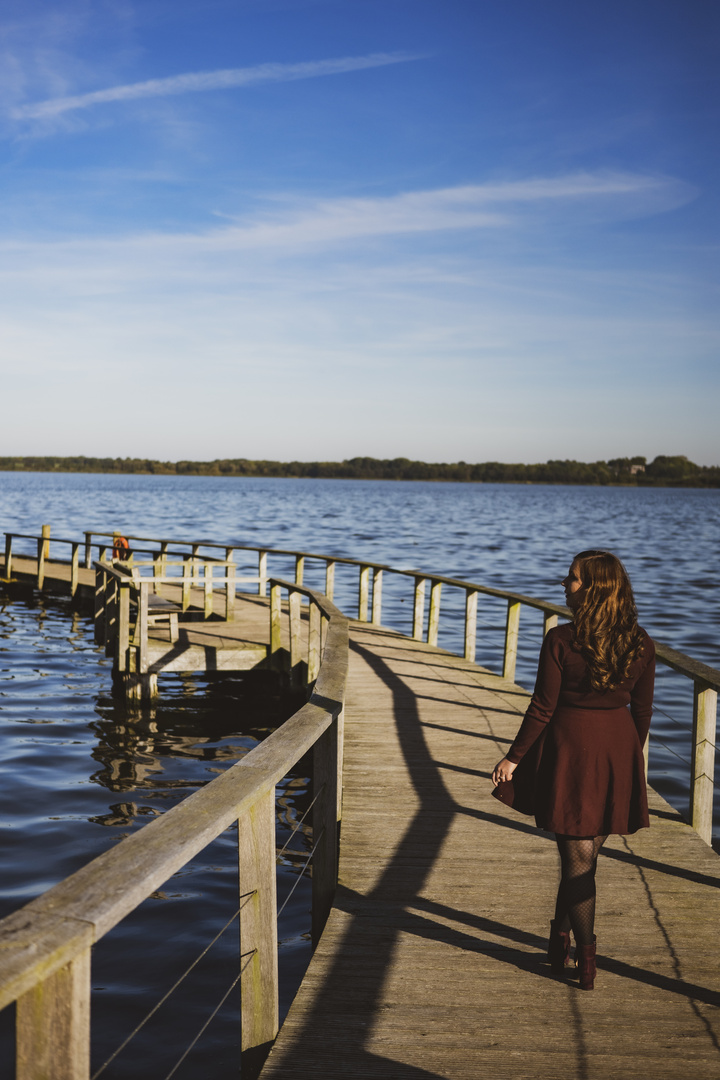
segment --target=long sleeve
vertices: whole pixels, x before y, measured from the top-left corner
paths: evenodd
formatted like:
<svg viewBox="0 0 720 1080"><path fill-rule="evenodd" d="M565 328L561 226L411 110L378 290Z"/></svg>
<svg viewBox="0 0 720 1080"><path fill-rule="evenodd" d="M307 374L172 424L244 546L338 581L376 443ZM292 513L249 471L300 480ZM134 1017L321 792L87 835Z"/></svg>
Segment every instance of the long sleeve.
<svg viewBox="0 0 720 1080"><path fill-rule="evenodd" d="M630 711L640 740L640 745L644 746L649 730L651 718L654 689L655 667L655 648L651 638L646 635L645 646L645 653L643 660L647 655L647 663L631 691Z"/></svg>
<svg viewBox="0 0 720 1080"><path fill-rule="evenodd" d="M557 707L562 681L562 644L556 630L550 630L544 639L540 654L535 689L531 701L514 742L506 756L509 761L517 764L541 735Z"/></svg>

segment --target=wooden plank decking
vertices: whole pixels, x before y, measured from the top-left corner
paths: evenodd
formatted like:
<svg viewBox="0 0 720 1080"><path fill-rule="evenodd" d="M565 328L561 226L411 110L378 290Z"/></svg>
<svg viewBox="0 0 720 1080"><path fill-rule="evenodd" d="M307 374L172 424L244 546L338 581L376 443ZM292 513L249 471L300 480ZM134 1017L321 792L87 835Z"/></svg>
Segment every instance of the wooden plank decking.
<svg viewBox="0 0 720 1080"><path fill-rule="evenodd" d="M491 797L490 771L511 741L528 697L520 688L440 650L372 626L353 624L346 713L345 774L339 887L330 920L262 1075L262 1080L357 1078L476 1080L483 1078L609 1080L645 1077L715 1080L720 1074L720 975L716 937L720 913L720 859L659 796L652 794L652 827L630 838L610 838L598 868L598 978L591 994L552 978L543 957L558 875L555 842Z"/></svg>

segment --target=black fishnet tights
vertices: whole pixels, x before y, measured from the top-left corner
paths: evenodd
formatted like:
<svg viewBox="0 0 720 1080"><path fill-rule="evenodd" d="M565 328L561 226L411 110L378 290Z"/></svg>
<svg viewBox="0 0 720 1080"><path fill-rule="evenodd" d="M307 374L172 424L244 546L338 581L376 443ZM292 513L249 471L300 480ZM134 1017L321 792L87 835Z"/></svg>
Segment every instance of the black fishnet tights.
<svg viewBox="0 0 720 1080"><path fill-rule="evenodd" d="M594 939L595 902L596 895L595 876L598 854L608 836L601 836L582 838L560 835L555 835L561 862L561 878L557 896L555 915L557 929L567 931L572 930L577 944L590 945Z"/></svg>

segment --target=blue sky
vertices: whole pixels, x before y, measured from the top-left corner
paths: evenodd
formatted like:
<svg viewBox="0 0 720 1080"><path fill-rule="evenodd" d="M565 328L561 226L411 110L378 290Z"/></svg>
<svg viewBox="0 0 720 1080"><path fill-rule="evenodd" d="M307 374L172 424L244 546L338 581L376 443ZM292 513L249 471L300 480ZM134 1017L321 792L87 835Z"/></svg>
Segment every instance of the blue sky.
<svg viewBox="0 0 720 1080"><path fill-rule="evenodd" d="M0 30L0 356L3 396L0 454L47 453L206 459L225 457L334 460L361 454L443 461L536 461L682 453L702 464L718 464L718 147L720 8L713 0L141 0L4 0Z"/></svg>

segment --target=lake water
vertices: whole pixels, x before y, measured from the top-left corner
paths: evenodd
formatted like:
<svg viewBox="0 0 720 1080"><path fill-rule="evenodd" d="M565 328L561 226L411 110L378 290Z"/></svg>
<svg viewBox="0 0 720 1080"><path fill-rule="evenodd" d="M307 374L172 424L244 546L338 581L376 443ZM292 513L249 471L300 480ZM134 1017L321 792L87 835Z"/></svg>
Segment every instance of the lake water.
<svg viewBox="0 0 720 1080"><path fill-rule="evenodd" d="M0 473L0 531L36 533L48 522L55 536L79 538L84 529L307 550L431 571L562 602L561 580L574 553L586 547L607 547L621 555L632 577L643 624L654 637L720 668L720 600L716 585L720 524L720 491L391 482ZM92 642L92 625L63 599L11 593L0 604L0 828L0 915L7 914L175 803L247 752L291 708L264 676L160 678L161 697L153 709L132 715L110 693L110 663ZM97 947L93 963L93 1048L95 1069L233 913L237 884L234 838L229 830ZM237 929L233 925L193 973L192 989L161 1009L141 1037L102 1075L119 1080L164 1077L179 1055L178 1032L197 1032L233 979ZM692 690L690 682L660 668L650 759L650 780L678 809L687 812ZM196 1077L199 1060L212 1058L214 1079L237 1075L237 1002L234 992L175 1076ZM303 877L280 923L284 1009L308 958L309 884ZM480 598L477 661L497 670L501 662L505 604ZM389 575L383 585L383 622L407 632L412 620L412 580ZM278 792L278 839L285 843L306 802L307 782L299 771ZM517 679L531 688L541 635L541 614L523 610ZM461 651L464 595L444 590L439 644ZM357 602L357 570L337 566L336 603L351 615ZM288 854L279 869L279 902L298 880L298 859ZM3 1077L11 1040L7 1033L11 1009L0 1015ZM292 559L270 556L269 572L286 577L293 573ZM322 565L308 561L305 583L323 588ZM248 556L246 571L256 573L255 556ZM303 830L290 846L303 849Z"/></svg>

